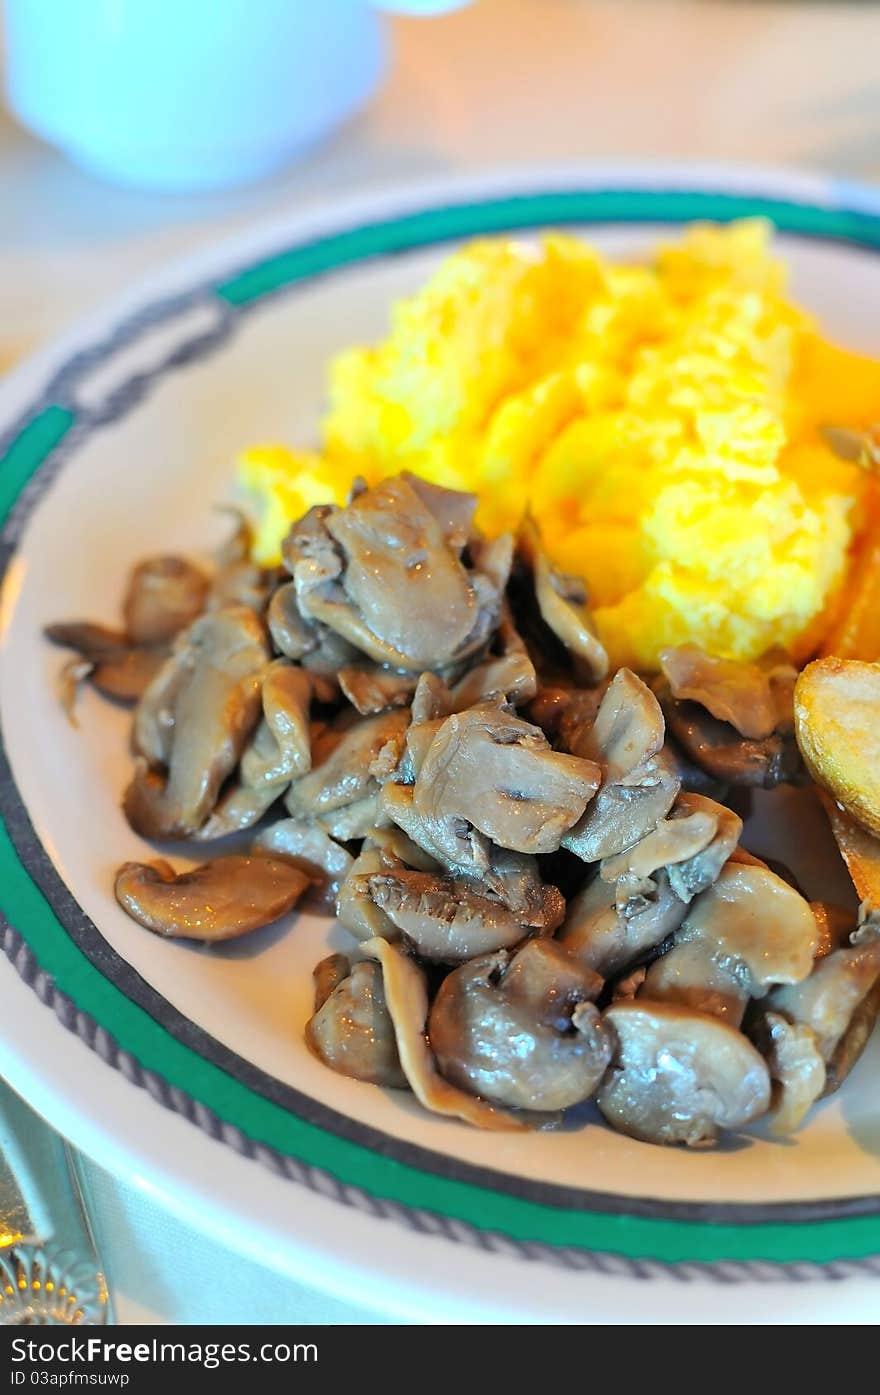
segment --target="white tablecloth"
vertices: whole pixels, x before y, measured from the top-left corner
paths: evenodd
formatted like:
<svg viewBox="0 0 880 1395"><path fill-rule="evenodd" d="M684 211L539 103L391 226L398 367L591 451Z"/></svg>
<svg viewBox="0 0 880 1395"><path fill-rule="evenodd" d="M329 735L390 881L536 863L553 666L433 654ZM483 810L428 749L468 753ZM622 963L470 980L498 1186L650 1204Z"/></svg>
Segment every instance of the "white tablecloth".
<svg viewBox="0 0 880 1395"><path fill-rule="evenodd" d="M0 115L0 367L62 327L102 297L136 282L152 265L266 216L375 186L492 167L594 160L727 160L825 170L845 178L880 179L880 4L702 0L478 0L473 8L433 21L394 20L397 57L389 82L369 111L302 163L261 186L220 195L163 197L116 190L90 181ZM376 1322L382 1317L296 1285L225 1250L171 1218L144 1195L86 1164L98 1241L122 1321Z"/></svg>
<svg viewBox="0 0 880 1395"><path fill-rule="evenodd" d="M146 1194L122 1183L94 1164L86 1162L84 1170L98 1252L106 1269L118 1322L233 1323L285 1324L374 1324L388 1321L380 1314L328 1296L235 1254L209 1238L190 1229L154 1203Z"/></svg>

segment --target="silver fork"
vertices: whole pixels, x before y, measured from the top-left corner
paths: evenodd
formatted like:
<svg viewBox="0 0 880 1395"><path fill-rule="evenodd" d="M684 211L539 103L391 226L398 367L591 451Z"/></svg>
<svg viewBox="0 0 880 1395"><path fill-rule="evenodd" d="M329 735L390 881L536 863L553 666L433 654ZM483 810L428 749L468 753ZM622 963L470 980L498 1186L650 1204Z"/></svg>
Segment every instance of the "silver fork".
<svg viewBox="0 0 880 1395"><path fill-rule="evenodd" d="M0 1325L101 1325L112 1322L112 1305L96 1248L75 1154L0 1080Z"/></svg>

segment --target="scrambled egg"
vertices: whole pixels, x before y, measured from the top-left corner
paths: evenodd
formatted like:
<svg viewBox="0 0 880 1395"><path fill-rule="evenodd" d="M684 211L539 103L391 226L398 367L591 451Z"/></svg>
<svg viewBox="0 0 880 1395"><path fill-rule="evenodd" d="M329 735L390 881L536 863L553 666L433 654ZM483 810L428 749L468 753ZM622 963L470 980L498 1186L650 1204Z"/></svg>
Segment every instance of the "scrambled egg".
<svg viewBox="0 0 880 1395"><path fill-rule="evenodd" d="M377 347L348 349L331 364L329 405L320 453L293 453L280 446L254 446L240 461L240 480L261 507L256 558L274 564L288 524L314 502L343 502L355 474L372 482L405 468L481 497L478 520L489 533L515 527L527 509L536 518L553 561L588 581L596 627L614 665L654 669L660 648L690 640L724 657L751 659L778 642L804 657L819 638L860 524L864 484L858 470L835 459L818 432L823 421L860 426L880 417L880 364L831 347L786 296L784 268L770 253L768 226L752 220L727 227L696 226L644 266L611 263L574 236L548 235L536 246L500 239L475 242L450 256L420 293L394 307L389 337Z"/></svg>

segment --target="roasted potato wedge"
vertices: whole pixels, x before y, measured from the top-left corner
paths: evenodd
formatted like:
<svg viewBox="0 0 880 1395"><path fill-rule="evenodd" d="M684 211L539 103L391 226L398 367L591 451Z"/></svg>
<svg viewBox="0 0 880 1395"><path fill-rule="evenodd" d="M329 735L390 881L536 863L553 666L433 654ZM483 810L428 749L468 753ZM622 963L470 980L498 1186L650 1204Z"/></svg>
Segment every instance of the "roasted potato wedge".
<svg viewBox="0 0 880 1395"><path fill-rule="evenodd" d="M829 657L812 662L799 676L795 690L795 715L797 740L805 763L814 780L848 811L856 821L871 832L880 835L880 664Z"/></svg>
<svg viewBox="0 0 880 1395"><path fill-rule="evenodd" d="M856 891L861 901L872 907L880 908L880 841L857 823L839 804L823 791L822 802L828 816L834 836Z"/></svg>

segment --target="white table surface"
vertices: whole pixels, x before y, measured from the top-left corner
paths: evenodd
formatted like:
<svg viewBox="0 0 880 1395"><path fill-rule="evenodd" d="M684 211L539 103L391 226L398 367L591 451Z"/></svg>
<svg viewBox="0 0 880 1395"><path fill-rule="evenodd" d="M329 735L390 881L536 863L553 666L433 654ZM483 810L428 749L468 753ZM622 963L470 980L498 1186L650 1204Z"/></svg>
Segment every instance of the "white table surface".
<svg viewBox="0 0 880 1395"><path fill-rule="evenodd" d="M741 0L478 0L473 8L431 21L394 20L396 58L388 83L368 111L302 163L260 186L207 197L161 196L116 190L93 182L13 124L0 106L0 366L57 332L96 302L117 292L163 261L271 215L372 187L489 168L596 160L726 160L820 170L845 178L880 181L880 3ZM382 1322L381 1316L310 1291L221 1249L156 1209L154 1203L90 1164L87 1168L99 1240L121 1322Z"/></svg>

